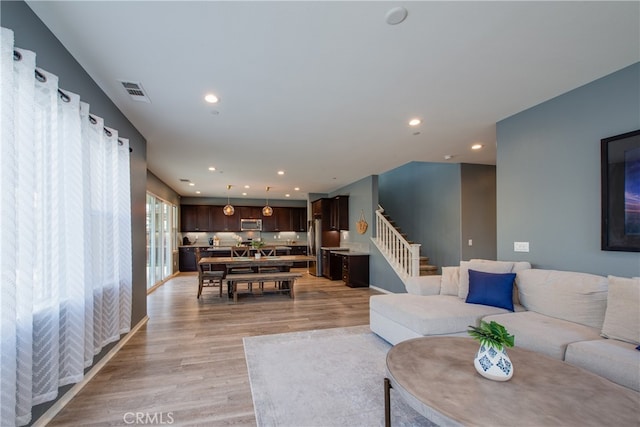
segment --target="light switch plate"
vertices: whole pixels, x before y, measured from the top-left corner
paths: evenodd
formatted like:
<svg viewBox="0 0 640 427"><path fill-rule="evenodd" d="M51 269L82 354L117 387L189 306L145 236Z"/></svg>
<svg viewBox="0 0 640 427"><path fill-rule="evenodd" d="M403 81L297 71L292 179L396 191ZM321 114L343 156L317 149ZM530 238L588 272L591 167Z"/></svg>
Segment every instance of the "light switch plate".
<svg viewBox="0 0 640 427"><path fill-rule="evenodd" d="M514 242L514 252L529 252L529 242Z"/></svg>

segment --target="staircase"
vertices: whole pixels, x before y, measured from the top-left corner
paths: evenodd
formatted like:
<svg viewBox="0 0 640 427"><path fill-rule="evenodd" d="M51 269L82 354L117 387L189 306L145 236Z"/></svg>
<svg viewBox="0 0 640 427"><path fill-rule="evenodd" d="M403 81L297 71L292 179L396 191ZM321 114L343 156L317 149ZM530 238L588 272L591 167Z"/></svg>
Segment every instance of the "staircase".
<svg viewBox="0 0 640 427"><path fill-rule="evenodd" d="M437 267L429 264L429 258L425 256L420 256L420 244L415 243L408 240L406 235L396 225L389 216L384 214L384 209L379 205L376 214L376 225L377 235L372 238L373 242L406 285L408 281L420 276L433 275L437 274Z"/></svg>

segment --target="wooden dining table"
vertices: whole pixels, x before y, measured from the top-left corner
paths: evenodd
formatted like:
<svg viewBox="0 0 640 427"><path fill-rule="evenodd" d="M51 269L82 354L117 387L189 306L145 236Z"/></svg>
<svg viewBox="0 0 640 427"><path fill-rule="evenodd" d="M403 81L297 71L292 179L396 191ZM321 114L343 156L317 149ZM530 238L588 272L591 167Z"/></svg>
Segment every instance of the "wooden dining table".
<svg viewBox="0 0 640 427"><path fill-rule="evenodd" d="M300 262L311 261L315 259L313 256L303 255L285 255L283 256L261 256L260 258L250 257L204 257L200 259L199 264L203 265L218 266L217 270L224 270L227 274L231 268L251 268L256 270L260 267L278 267L285 271L293 266L293 262Z"/></svg>
<svg viewBox="0 0 640 427"><path fill-rule="evenodd" d="M282 256L261 256L260 258L252 257L204 257L199 260L199 265L206 265L215 270L220 270L224 272L223 281L232 269L245 268L250 268L255 272L259 272L260 268L267 267L276 268L283 272L288 272L295 262L301 262L314 260L314 256L302 255L286 255ZM229 297L233 297L234 301L237 301L237 293L232 291L230 285L227 290Z"/></svg>

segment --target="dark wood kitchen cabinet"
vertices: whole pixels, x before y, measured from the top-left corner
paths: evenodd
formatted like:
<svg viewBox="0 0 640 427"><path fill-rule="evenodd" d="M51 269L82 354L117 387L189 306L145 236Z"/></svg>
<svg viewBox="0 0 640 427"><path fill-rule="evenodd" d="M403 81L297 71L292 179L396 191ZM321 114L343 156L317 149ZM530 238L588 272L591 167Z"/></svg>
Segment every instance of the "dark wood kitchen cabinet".
<svg viewBox="0 0 640 427"><path fill-rule="evenodd" d="M224 206L210 206L210 221L212 225L212 231L240 231L240 219L238 215L237 209L235 209L234 215L228 216L224 214L223 210Z"/></svg>
<svg viewBox="0 0 640 427"><path fill-rule="evenodd" d="M289 207L273 207L273 215L269 217L262 216L263 224L263 231L274 232L291 231L306 232L306 215L307 209L305 208Z"/></svg>
<svg viewBox="0 0 640 427"><path fill-rule="evenodd" d="M295 245L291 245L289 255L306 255L308 254L308 250L307 246ZM296 267L306 268L308 265L308 261L296 261L293 266Z"/></svg>
<svg viewBox="0 0 640 427"><path fill-rule="evenodd" d="M237 215L239 219L262 219L262 207L254 206L240 206L235 208L235 215Z"/></svg>
<svg viewBox="0 0 640 427"><path fill-rule="evenodd" d="M330 231L349 230L349 196L337 196L332 198L324 198L317 200L312 203L312 212L314 218L321 217L322 221L322 226L324 231Z"/></svg>
<svg viewBox="0 0 640 427"><path fill-rule="evenodd" d="M195 252L195 247L179 247L179 271L184 272L197 271Z"/></svg>
<svg viewBox="0 0 640 427"><path fill-rule="evenodd" d="M330 270L331 272L330 263L330 251L328 250L323 249L321 250L322 264L322 276L331 280L331 275Z"/></svg>
<svg viewBox="0 0 640 427"><path fill-rule="evenodd" d="M233 215L229 216L224 215L222 205L180 205L180 231L185 232L236 232L241 231L241 218L263 219L263 231L277 232L287 231L307 232L307 208L291 207L273 207L274 213L269 217L262 216L262 206L234 206L235 211Z"/></svg>
<svg viewBox="0 0 640 427"><path fill-rule="evenodd" d="M291 208L291 219L292 231L301 232L306 232L308 227L307 210L306 208Z"/></svg>
<svg viewBox="0 0 640 427"><path fill-rule="evenodd" d="M264 216L262 217L263 223L263 231L275 232L284 231L291 231L291 208L285 207L272 207L273 211L272 215L268 217Z"/></svg>
<svg viewBox="0 0 640 427"><path fill-rule="evenodd" d="M332 200L330 207L330 212L331 216L330 221L330 230L349 230L349 196L336 196L330 200Z"/></svg>
<svg viewBox="0 0 640 427"><path fill-rule="evenodd" d="M347 286L352 287L369 287L369 254L352 254L346 253L344 254L340 254L342 259L342 279Z"/></svg>
<svg viewBox="0 0 640 427"><path fill-rule="evenodd" d="M212 227L209 214L210 206L202 205L181 205L180 211L181 225L181 231L188 232L211 231Z"/></svg>

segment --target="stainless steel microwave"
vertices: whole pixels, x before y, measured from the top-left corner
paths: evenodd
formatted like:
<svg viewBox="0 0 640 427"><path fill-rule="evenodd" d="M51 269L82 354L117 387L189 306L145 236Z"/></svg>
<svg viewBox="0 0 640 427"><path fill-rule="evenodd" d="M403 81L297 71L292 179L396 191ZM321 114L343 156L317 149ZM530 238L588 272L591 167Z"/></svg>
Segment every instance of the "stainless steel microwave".
<svg viewBox="0 0 640 427"><path fill-rule="evenodd" d="M260 219L241 219L241 230L244 231L261 231L262 229L262 220Z"/></svg>

